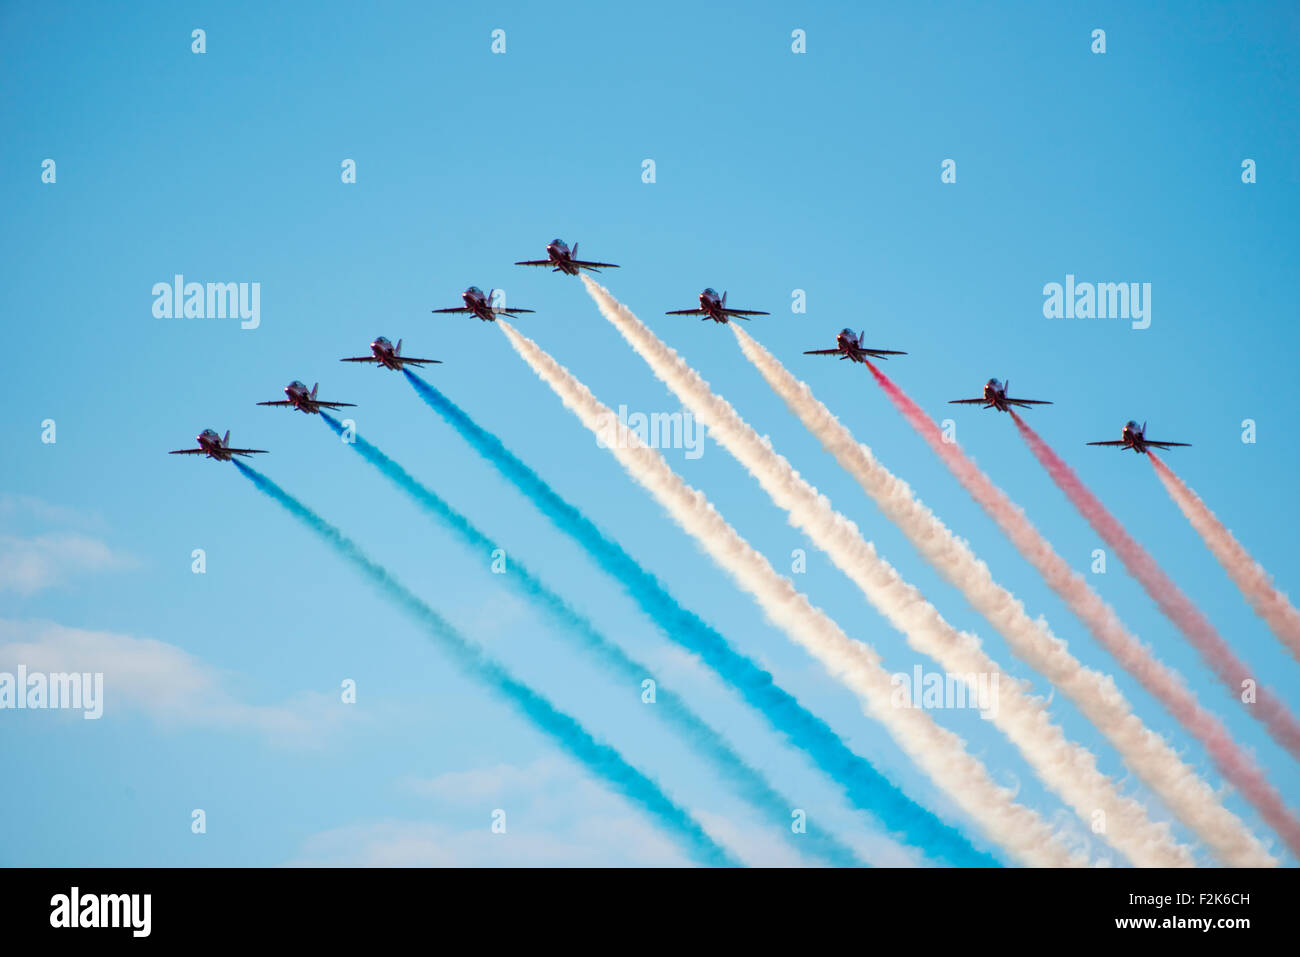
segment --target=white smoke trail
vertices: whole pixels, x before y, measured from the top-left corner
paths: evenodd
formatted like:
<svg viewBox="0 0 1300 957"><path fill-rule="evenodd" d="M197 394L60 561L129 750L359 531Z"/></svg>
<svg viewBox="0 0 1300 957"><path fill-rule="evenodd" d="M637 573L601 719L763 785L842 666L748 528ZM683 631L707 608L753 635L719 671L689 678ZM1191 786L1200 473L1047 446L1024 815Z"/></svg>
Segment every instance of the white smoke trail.
<svg viewBox="0 0 1300 957"><path fill-rule="evenodd" d="M1021 602L994 580L988 567L919 500L907 484L885 468L813 394L808 385L799 380L734 322L732 328L742 351L791 410L942 575L960 589L973 606L1005 636L1013 652L1063 691L1116 748L1130 769L1227 864L1234 866L1263 866L1277 863L1238 817L1226 809L1213 789L1188 766L1164 738L1145 727L1109 676L1084 666L1042 620L1031 619ZM1000 525L1017 520L1014 506L1004 499L992 504Z"/></svg>
<svg viewBox="0 0 1300 957"><path fill-rule="evenodd" d="M1218 717L1204 708L1177 672L1164 665L1120 620L1115 612L1055 550L1015 504L965 454L955 442L948 442L932 419L874 365L870 370L894 405L989 516L995 520L1020 552L1037 570L1052 589L1117 661L1202 744L1224 777L1256 808L1267 823L1281 835L1293 853L1300 854L1300 825L1252 757L1239 747ZM1221 857L1233 852L1226 846Z"/></svg>
<svg viewBox="0 0 1300 957"><path fill-rule="evenodd" d="M619 441L605 443L623 466L760 606L771 621L784 629L832 674L858 694L868 715L882 723L903 749L995 842L1030 866L1081 866L1087 863L1083 856L1072 852L1035 811L1016 804L1010 791L994 783L981 763L966 752L961 738L937 725L924 709L893 706L893 684L876 653L866 644L849 638L836 624L783 577L727 523L702 493L688 485L670 468L658 452L643 445L635 433L619 431ZM618 420L612 411L598 401L589 390L542 349L501 320L497 321L515 349L588 429L598 436L607 436Z"/></svg>
<svg viewBox="0 0 1300 957"><path fill-rule="evenodd" d="M1250 555L1199 496L1189 487L1160 459L1150 453L1149 458L1165 488L1252 607L1296 659L1300 662L1300 613L1275 586L1270 575Z"/></svg>
<svg viewBox="0 0 1300 957"><path fill-rule="evenodd" d="M863 539L855 524L843 516L733 410L689 365L598 284L584 276L584 282L602 312L665 383L709 429L711 435L747 468L776 504L787 511L791 523L810 537L906 638L910 646L942 663L949 674L967 676L973 688L976 675L998 676L999 704L991 719L1017 747L1040 779L1090 825L1101 811L1105 824L1099 835L1138 866L1193 866L1191 850L1177 842L1167 824L1153 822L1140 802L1120 794L1113 781L1098 770L1095 757L1085 748L1069 741L1047 715L1044 702L1030 694L1025 684L1003 673L973 635L956 630Z"/></svg>

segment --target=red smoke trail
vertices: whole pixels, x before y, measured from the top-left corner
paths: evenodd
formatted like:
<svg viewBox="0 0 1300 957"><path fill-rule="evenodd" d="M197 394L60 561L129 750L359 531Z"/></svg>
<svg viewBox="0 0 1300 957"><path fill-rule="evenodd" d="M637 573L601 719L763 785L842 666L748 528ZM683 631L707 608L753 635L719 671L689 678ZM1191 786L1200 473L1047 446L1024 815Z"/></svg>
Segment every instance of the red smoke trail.
<svg viewBox="0 0 1300 957"><path fill-rule="evenodd" d="M1152 453L1147 455L1166 489L1215 557L1236 584L1255 611L1295 657L1300 661L1300 613L1274 585L1271 578L1205 504L1170 468Z"/></svg>
<svg viewBox="0 0 1300 957"><path fill-rule="evenodd" d="M1095 637L1190 734L1200 741L1224 778L1233 784L1282 838L1294 854L1300 855L1300 824L1251 756L1241 750L1217 716L1203 708L1179 675L1154 656L1148 648L1125 627L1113 610L1052 547L1024 514L954 442L946 442L936 423L886 376L868 362L869 369L891 401L971 495Z"/></svg>
<svg viewBox="0 0 1300 957"><path fill-rule="evenodd" d="M1011 415L1031 450L1076 508L1119 556L1129 572L1192 644L1234 697L1241 695L1244 680L1256 684L1256 702L1247 709L1268 728L1270 734L1295 757L1300 758L1300 725L1283 704L1261 685L1247 667L1232 651L1213 626L1157 564L1150 554L1127 533L1121 524L1084 485L1070 467L1013 411Z"/></svg>

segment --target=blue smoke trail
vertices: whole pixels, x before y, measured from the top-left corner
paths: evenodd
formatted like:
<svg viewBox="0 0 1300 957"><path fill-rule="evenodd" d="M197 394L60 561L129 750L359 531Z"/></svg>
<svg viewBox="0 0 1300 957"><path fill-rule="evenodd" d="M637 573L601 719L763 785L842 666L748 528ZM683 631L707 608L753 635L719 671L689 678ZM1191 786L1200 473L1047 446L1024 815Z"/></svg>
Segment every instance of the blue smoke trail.
<svg viewBox="0 0 1300 957"><path fill-rule="evenodd" d="M736 861L707 835L688 813L670 800L656 783L625 761L615 749L596 740L581 724L512 676L379 565L366 556L358 546L337 529L255 469L235 460L235 466L259 488L361 570L378 588L418 620L463 669L509 701L592 772L600 776L626 797L637 803L682 841L700 863L717 866L736 866Z"/></svg>
<svg viewBox="0 0 1300 957"><path fill-rule="evenodd" d="M401 370L426 403L440 414L471 446L523 492L553 524L577 541L608 573L615 577L666 636L700 655L709 666L740 691L745 700L793 745L805 751L824 772L841 784L853 805L876 816L888 829L901 835L905 842L924 849L930 856L957 866L976 867L1001 866L995 857L974 847L966 836L908 797L865 759L855 753L827 724L804 708L794 697L776 685L772 675L732 647L717 631L677 602L663 585L573 506L564 500L536 473L433 386L409 370Z"/></svg>
<svg viewBox="0 0 1300 957"><path fill-rule="evenodd" d="M771 821L797 845L806 840L832 864L843 867L859 866L853 851L826 833L809 825L809 833L800 839L788 827L794 804L775 791L762 774L742 759L721 734L694 712L680 697L670 691L659 689L654 711L681 731L687 741L713 763L750 803L768 813ZM512 558L507 581L552 617L568 633L636 688L650 670L627 655L619 646L605 637L591 621L536 577L518 558ZM349 436L341 422L324 411L320 416L338 436L347 438L354 449L438 521L455 533L466 547L481 554L488 554L497 546L466 517L354 430Z"/></svg>

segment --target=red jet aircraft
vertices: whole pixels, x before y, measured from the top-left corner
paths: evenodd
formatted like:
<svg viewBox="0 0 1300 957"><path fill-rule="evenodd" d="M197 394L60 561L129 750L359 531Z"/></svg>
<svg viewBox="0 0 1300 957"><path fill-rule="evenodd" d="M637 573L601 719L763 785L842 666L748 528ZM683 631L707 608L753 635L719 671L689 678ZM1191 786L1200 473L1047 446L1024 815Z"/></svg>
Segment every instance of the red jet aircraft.
<svg viewBox="0 0 1300 957"><path fill-rule="evenodd" d="M995 408L1001 411L1010 412L1010 406L1027 408L1033 405L1054 404L1049 401L1012 398L1008 396L1009 381L1004 385L995 378L991 378L984 386L984 394L982 398L955 400L950 400L949 404L981 404L986 408Z"/></svg>
<svg viewBox="0 0 1300 957"><path fill-rule="evenodd" d="M378 367L385 368L396 371L400 371L405 363L419 367L429 363L441 364L441 360L413 358L401 355L402 339L398 340L396 346L384 336L380 336L370 344L372 351L371 356L345 358L340 360L344 362L365 363L376 363Z"/></svg>
<svg viewBox="0 0 1300 957"><path fill-rule="evenodd" d="M1136 422L1131 420L1124 425L1120 440L1089 442L1088 445L1118 447L1122 450L1131 449L1140 454L1147 453L1149 446L1163 450L1173 447L1189 447L1190 443L1159 441L1150 440L1145 438L1146 422L1140 428Z"/></svg>
<svg viewBox="0 0 1300 957"><path fill-rule="evenodd" d="M571 251L563 240L556 238L546 248L548 256L547 260L519 261L514 264L526 266L552 267L553 271L558 271L576 277L582 268L596 273L603 268L620 268L615 264L577 259L578 245L576 241Z"/></svg>
<svg viewBox="0 0 1300 957"><path fill-rule="evenodd" d="M862 338L866 335L864 330L861 334L855 333L851 329L845 328L836 337L837 346L833 349L814 350L804 351L805 355L838 355L840 359L849 359L853 362L865 363L868 357L872 358L885 359L891 355L905 355L905 352L867 348L861 345Z"/></svg>
<svg viewBox="0 0 1300 957"><path fill-rule="evenodd" d="M703 319L712 319L716 322L725 324L729 318L742 318L747 319L752 316L769 315L769 312L733 309L726 306L726 291L720 295L712 288L706 288L699 296L700 308L667 312L666 315L692 315L699 316Z"/></svg>
<svg viewBox="0 0 1300 957"><path fill-rule="evenodd" d="M254 454L265 454L267 450L233 448L229 446L229 429L223 438L214 429L204 429L196 438L199 448L172 451L168 454L205 455L218 461L231 461L235 455L250 456Z"/></svg>
<svg viewBox="0 0 1300 957"><path fill-rule="evenodd" d="M354 403L319 401L317 397L318 383L313 385L310 392L302 381L294 380L284 390L287 400L265 401L256 404L263 406L270 406L291 407L305 413L316 414L320 412L322 408L329 409L336 409L344 407L355 407Z"/></svg>
<svg viewBox="0 0 1300 957"><path fill-rule="evenodd" d="M495 290L491 290L486 295L479 287L471 286L462 295L465 305L461 307L452 307L431 310L435 313L460 314L474 315L484 321L495 321L496 315L503 315L514 319L516 313L533 313L535 310L516 308L497 308L491 305Z"/></svg>

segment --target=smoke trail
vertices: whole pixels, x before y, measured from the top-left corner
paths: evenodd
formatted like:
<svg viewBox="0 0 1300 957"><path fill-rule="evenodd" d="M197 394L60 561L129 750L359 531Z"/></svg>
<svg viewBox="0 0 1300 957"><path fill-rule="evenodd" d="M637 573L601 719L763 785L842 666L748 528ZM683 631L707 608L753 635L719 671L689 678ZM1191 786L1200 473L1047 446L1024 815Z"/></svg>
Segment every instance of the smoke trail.
<svg viewBox="0 0 1300 957"><path fill-rule="evenodd" d="M367 576L379 590L406 610L466 672L508 701L565 749L589 771L601 777L624 796L638 804L675 836L701 864L735 867L737 862L708 836L692 817L663 793L656 783L626 762L614 748L595 739L576 720L555 708L546 698L522 684L380 566L365 555L355 543L261 473L235 459L234 464L256 487L281 505Z"/></svg>
<svg viewBox="0 0 1300 957"><path fill-rule="evenodd" d="M1296 659L1300 662L1300 613L1274 585L1271 577L1250 555L1196 493L1192 490L1164 463L1152 451L1147 455L1167 491L1257 613Z"/></svg>
<svg viewBox="0 0 1300 957"><path fill-rule="evenodd" d="M753 805L766 814L770 822L797 847L807 840L815 852L837 867L854 867L859 863L853 851L810 821L806 835L796 837L788 826L794 803L777 792L761 772L745 762L722 735L691 709L680 696L660 686L653 712L667 721ZM593 623L543 583L515 556L506 580L551 616L565 634L575 639L583 649L591 652L636 689L651 670L628 656L619 646L605 637ZM363 437L354 432L349 438L353 448L418 504L423 510L454 533L469 550L488 555L497 545L466 517ZM344 425L324 411L320 416L337 435L345 436Z"/></svg>
<svg viewBox="0 0 1300 957"><path fill-rule="evenodd" d="M998 524L1023 557L1037 569L1047 583L1097 639L1193 736L1200 740L1222 774L1259 810L1266 821L1284 837L1294 852L1300 852L1300 826L1250 756L1236 745L1219 719L1202 707L1179 675L1156 658L1146 646L1127 630L1111 607L1072 569L1013 502L964 454L956 443L947 441L935 423L879 369L869 364L870 371L905 419L920 434L982 509ZM1219 859L1233 866L1262 866L1277 863L1235 815L1218 806L1217 796L1198 778L1188 778L1180 796L1166 801L1205 840ZM1162 760L1154 759L1148 769L1154 774L1159 767L1173 768ZM1176 785L1177 777L1166 780L1166 790Z"/></svg>
<svg viewBox="0 0 1300 957"><path fill-rule="evenodd" d="M604 570L615 578L666 636L696 654L736 690L793 746L805 752L817 767L842 786L850 803L874 816L909 845L924 849L927 855L942 862L967 867L997 866L996 858L974 848L961 833L909 799L865 759L854 753L832 729L777 685L771 674L737 651L720 634L679 603L658 580L506 448L497 437L478 426L465 412L414 372L402 370L423 400L446 420L482 456L524 493L552 523L579 543ZM1045 861L1049 854L1029 848L1033 861Z"/></svg>
<svg viewBox="0 0 1300 957"><path fill-rule="evenodd" d="M992 782L982 764L965 752L961 739L937 725L923 709L897 705L891 679L871 647L849 639L837 625L784 578L719 515L703 494L679 479L659 453L646 447L636 435L622 430L617 441L605 443L634 479L647 489L761 607L765 614L813 655L834 676L858 692L868 715L882 723L908 755L997 841L1021 859L1039 866L1079 863L1035 813L1014 803L1012 794ZM508 324L500 324L517 351L589 429L599 436L618 420L561 365Z"/></svg>
<svg viewBox="0 0 1300 957"><path fill-rule="evenodd" d="M1206 829L1206 842L1236 858L1256 865L1269 862L1243 823L1223 807L1221 800L1165 740L1142 724L1109 676L1084 666L1042 619L1032 620L1016 597L995 582L988 567L919 500L907 484L885 468L813 394L808 385L798 380L773 356L734 322L731 327L743 352L790 409L941 574L960 589L975 608L1007 638L1011 650L1061 689L1114 745L1132 770L1195 830Z"/></svg>
<svg viewBox="0 0 1300 957"><path fill-rule="evenodd" d="M1253 706L1246 702L1250 714L1265 724L1270 734L1295 757L1300 758L1300 726L1281 701L1260 685L1244 663L1235 655L1208 620L1160 568L1152 557L1124 529L1120 522L1089 492L1075 472L1013 411L1012 416L1033 453L1077 509L1120 557L1126 568L1164 613L1187 638L1233 696L1242 696L1245 688L1257 687Z"/></svg>
<svg viewBox="0 0 1300 957"><path fill-rule="evenodd" d="M1095 757L1084 747L1069 741L1047 714L1044 701L1031 695L1027 684L1006 675L981 647L977 637L951 627L917 589L905 582L860 534L856 525L843 516L752 428L689 365L596 282L583 279L601 311L667 386L706 424L712 436L746 468L778 506L786 510L791 524L805 532L904 636L912 648L941 662L950 674L962 677L973 690L977 676L998 676L999 704L989 718L1017 747L1042 781L1089 824L1098 810L1104 811L1108 826L1098 835L1142 866L1191 865L1191 853L1173 841L1167 825L1153 823L1140 803L1119 793L1114 783L1097 769Z"/></svg>

